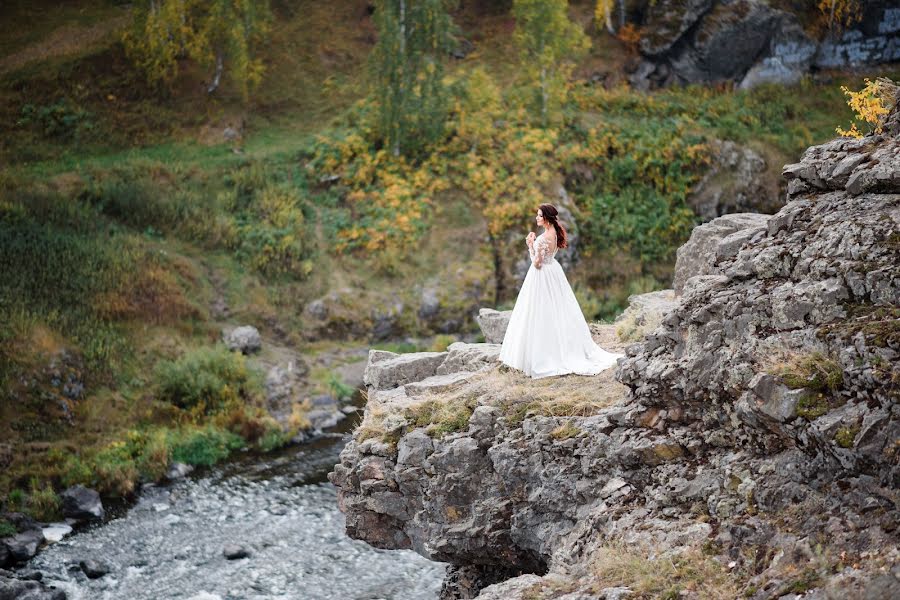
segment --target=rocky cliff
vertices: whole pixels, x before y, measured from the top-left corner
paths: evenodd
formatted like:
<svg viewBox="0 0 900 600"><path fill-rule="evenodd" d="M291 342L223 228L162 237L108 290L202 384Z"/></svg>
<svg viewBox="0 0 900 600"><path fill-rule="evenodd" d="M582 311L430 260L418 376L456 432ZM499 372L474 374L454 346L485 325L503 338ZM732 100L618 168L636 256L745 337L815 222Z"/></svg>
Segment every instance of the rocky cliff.
<svg viewBox="0 0 900 600"><path fill-rule="evenodd" d="M369 397L365 418L330 477L337 487L349 534L382 548L409 548L450 565L444 598L623 598L628 597L749 598L900 598L900 228L900 118L896 113L884 134L808 148L799 163L785 166L790 201L776 215L728 215L698 227L680 252L674 291L637 301L617 325L592 327L599 343L615 350L619 332L649 331L612 370L593 378L573 376L533 381L496 364L497 344L453 344L447 352L400 355L371 351L366 375ZM496 340L499 314L481 315Z"/></svg>
<svg viewBox="0 0 900 600"><path fill-rule="evenodd" d="M622 14L646 32L640 43L641 60L631 77L632 83L639 88L649 88L677 83L693 83L731 80L746 88L765 82L792 83L812 69L852 67L900 60L900 45L896 41L900 28L900 6L883 0L863 2L859 21L845 31L828 35L822 40L802 28L796 9L811 10L811 3L769 2L762 0L636 0L621 2Z"/></svg>

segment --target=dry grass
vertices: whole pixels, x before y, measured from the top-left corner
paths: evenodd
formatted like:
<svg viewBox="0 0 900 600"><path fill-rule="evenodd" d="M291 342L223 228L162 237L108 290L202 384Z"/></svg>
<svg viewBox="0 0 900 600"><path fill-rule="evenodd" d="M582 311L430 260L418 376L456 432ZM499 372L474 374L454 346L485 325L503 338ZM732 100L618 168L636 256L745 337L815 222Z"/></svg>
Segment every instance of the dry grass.
<svg viewBox="0 0 900 600"><path fill-rule="evenodd" d="M616 586L627 586L634 592L636 598L679 598L684 591L690 597L699 597L709 600L732 600L741 596L738 578L714 558L704 553L698 548L691 548L677 554L655 557L649 549L613 544L601 548L592 556L591 569L599 581L591 587L595 593L604 588Z"/></svg>
<svg viewBox="0 0 900 600"><path fill-rule="evenodd" d="M534 380L520 372L500 366L477 373L464 383L448 391L426 393L415 401L392 407L389 400L382 405L375 402L369 403L366 418L356 433L357 441L372 438L379 438L388 443L396 443L397 433L386 432L384 422L391 415L402 417L410 428L426 427L430 436L438 437L466 429L472 412L480 405L495 406L501 409L508 423L514 426L520 424L529 416L586 417L625 400L627 388L613 379L614 368L592 377L571 375ZM556 439L564 440L577 435L581 432L573 423L563 423L553 434Z"/></svg>

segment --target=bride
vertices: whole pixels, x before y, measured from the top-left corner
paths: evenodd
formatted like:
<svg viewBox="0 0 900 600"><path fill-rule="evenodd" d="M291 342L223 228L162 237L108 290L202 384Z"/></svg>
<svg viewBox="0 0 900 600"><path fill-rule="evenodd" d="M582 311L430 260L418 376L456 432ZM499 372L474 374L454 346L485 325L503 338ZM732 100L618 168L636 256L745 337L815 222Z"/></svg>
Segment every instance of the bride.
<svg viewBox="0 0 900 600"><path fill-rule="evenodd" d="M557 208L549 204L542 204L537 211L536 223L545 229L536 239L534 231L528 234L526 242L532 261L519 293L502 343L499 360L535 379L572 373L584 375L594 375L614 365L623 354L610 353L598 346L593 340L579 305L562 268L555 258L557 250L567 246L565 229L559 224Z"/></svg>

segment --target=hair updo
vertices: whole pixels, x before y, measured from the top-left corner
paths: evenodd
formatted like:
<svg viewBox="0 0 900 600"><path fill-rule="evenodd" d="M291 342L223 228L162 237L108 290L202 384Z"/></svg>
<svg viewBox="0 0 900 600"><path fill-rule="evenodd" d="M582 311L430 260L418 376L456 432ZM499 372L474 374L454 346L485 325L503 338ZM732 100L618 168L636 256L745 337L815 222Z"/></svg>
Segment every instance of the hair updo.
<svg viewBox="0 0 900 600"><path fill-rule="evenodd" d="M566 230L560 223L558 219L558 211L552 204L542 204L538 207L542 212L544 220L553 225L557 235L557 248L567 248L567 243Z"/></svg>

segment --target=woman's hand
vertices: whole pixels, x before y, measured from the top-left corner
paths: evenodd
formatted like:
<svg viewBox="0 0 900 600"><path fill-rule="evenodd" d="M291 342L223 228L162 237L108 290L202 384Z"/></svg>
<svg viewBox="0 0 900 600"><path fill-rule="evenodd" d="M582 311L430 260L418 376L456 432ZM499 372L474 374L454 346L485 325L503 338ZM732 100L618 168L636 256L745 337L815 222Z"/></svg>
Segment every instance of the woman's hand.
<svg viewBox="0 0 900 600"><path fill-rule="evenodd" d="M526 240L526 246L531 247L536 237L536 234L532 231L527 235Z"/></svg>

